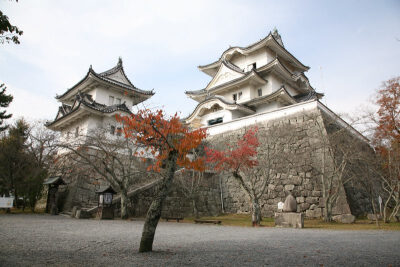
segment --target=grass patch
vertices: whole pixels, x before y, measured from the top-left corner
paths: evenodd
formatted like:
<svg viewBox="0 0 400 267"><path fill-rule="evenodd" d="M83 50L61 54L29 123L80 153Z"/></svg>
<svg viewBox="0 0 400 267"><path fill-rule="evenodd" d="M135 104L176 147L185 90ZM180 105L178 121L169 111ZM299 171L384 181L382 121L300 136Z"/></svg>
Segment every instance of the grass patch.
<svg viewBox="0 0 400 267"><path fill-rule="evenodd" d="M304 228L309 229L319 229L342 230L391 230L400 231L400 222L393 222L386 224L380 221L380 228L376 227L375 221L371 221L367 219L359 219L353 224L345 224L334 222L329 223L325 222L321 219L305 219L304 224ZM200 220L220 220L222 223L222 225L231 226L252 227L251 219L251 215L247 214L226 214L218 216L212 217L213 216L205 217L201 217ZM261 223L261 227L275 227L274 218L263 218ZM192 217L187 217L181 222L193 223L196 218Z"/></svg>
<svg viewBox="0 0 400 267"><path fill-rule="evenodd" d="M224 214L224 215L204 217L198 218L201 220L220 220L222 223L222 225L229 226L237 226L248 227L252 227L251 219L251 215L247 214ZM261 224L262 227L273 227L274 225L274 219L272 218L263 218ZM186 217L183 222L192 223L193 223L196 218L192 217Z"/></svg>
<svg viewBox="0 0 400 267"><path fill-rule="evenodd" d="M23 210L19 208L18 209L13 207L12 209L11 207L11 214L41 214L45 212L45 210L43 209L41 210L35 209L35 212L31 212L33 211L29 208L25 208L25 210ZM2 208L0 210L0 214L6 214L6 209Z"/></svg>

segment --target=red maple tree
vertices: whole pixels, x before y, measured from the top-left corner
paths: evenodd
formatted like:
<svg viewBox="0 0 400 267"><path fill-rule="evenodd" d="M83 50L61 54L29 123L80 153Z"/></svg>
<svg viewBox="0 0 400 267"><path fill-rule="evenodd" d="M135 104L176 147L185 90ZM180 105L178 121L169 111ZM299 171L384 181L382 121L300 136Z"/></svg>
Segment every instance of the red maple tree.
<svg viewBox="0 0 400 267"><path fill-rule="evenodd" d="M382 181L383 188L387 193L388 196L384 204L384 221L388 222L397 214L400 209L400 76L384 82L380 90L378 90L376 103L379 107L377 119L377 124L374 135L373 142L382 162L383 168L383 173L378 173ZM387 208L390 203L392 203L392 211L390 215L387 214Z"/></svg>
<svg viewBox="0 0 400 267"><path fill-rule="evenodd" d="M124 124L123 132L126 137L139 146L145 147L137 156L145 158L147 153L151 153L154 159L154 163L149 168L162 174L163 179L158 192L148 210L142 234L140 245L139 252L143 252L152 251L152 247L156 228L161 215L163 203L166 198L178 167L200 171L204 171L204 158L201 157L193 159L189 156L193 150L197 148L206 136L206 129L200 129L191 131L181 122L177 114L171 117L167 117L161 109L154 112L148 109L143 109L129 116L117 116L117 120Z"/></svg>
<svg viewBox="0 0 400 267"><path fill-rule="evenodd" d="M379 105L378 116L378 125L375 132L375 140L389 141L389 144L394 141L400 143L400 76L384 82L382 88L378 92L377 99L376 103Z"/></svg>
<svg viewBox="0 0 400 267"><path fill-rule="evenodd" d="M242 187L252 201L252 222L254 227L260 225L261 217L261 212L259 203L259 199L262 195L267 184L267 179L262 179L261 188L257 194L255 186L258 184L255 182L260 176L256 173L250 171L259 165L257 158L257 148L259 147L259 143L257 135L258 129L259 128L255 127L246 131L242 138L234 145L229 145L226 150L221 151L209 148L204 148L207 156L206 161L211 164L216 171L221 172L223 171L231 173L235 179L239 182Z"/></svg>

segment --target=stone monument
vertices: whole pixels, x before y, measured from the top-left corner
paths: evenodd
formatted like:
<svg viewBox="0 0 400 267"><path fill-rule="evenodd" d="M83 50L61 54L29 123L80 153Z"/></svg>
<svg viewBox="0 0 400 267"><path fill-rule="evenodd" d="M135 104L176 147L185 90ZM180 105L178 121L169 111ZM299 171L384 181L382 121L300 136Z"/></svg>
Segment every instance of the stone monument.
<svg viewBox="0 0 400 267"><path fill-rule="evenodd" d="M283 212L279 212L280 209L278 207L278 212L275 213L275 226L277 227L298 228L304 228L304 214L302 213L297 213L297 204L296 200L291 193L289 193L285 200L283 207Z"/></svg>

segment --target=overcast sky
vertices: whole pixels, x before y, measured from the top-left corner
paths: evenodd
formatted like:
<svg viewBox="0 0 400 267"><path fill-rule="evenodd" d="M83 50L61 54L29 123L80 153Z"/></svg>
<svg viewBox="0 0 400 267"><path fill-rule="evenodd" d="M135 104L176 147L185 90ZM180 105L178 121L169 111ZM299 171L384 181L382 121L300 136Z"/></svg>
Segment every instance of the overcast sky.
<svg viewBox="0 0 400 267"><path fill-rule="evenodd" d="M99 73L116 65L118 57L122 57L126 74L136 87L146 90L154 89L156 93L147 104L152 107L164 107L169 114L180 111L182 116L188 115L197 104L185 96L184 91L204 88L211 78L198 70L197 66L213 62L230 46L245 46L263 38L276 27L281 35L286 48L304 64L311 68L306 74L314 88L325 94L323 101L329 108L338 113L351 112L367 101L384 80L400 75L400 1L320 1L234 1L207 1L142 1L20 0L17 4L13 1L0 0L0 8L10 19L12 23L24 31L20 45L10 44L0 45L0 80L8 85L8 92L15 96L9 110L16 117L24 116L30 119L54 119L59 103L53 98L74 85L85 76L90 65Z"/></svg>

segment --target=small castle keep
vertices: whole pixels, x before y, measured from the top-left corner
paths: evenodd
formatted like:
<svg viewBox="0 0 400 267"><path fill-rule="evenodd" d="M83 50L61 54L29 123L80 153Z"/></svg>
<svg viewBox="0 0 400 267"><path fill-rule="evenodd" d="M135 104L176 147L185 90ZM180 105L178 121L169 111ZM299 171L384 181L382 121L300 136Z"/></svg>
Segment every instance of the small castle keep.
<svg viewBox="0 0 400 267"><path fill-rule="evenodd" d="M324 96L312 87L305 73L310 68L302 63L287 50L278 31L274 30L261 40L246 47L231 47L222 53L219 59L209 64L200 66L200 70L211 77L210 82L202 89L185 91L186 95L199 103L190 115L183 121L192 128L207 127L208 134L207 145L222 149L228 144L234 144L249 127L257 126L261 153L271 149L271 131L282 135L274 141L273 149L280 149L289 156L280 155L271 160L270 180L261 201L263 216L272 216L277 209L277 204L285 199L289 191L296 199L298 212L304 212L307 217L321 217L324 211L323 186L320 178L322 169L333 169L337 161L343 159L342 155L327 158L326 154L335 143L334 136L341 130L349 143L359 143L361 148L367 146L367 139L319 101ZM98 74L91 69L82 81L57 98L62 104L54 121L47 124L50 129L62 131L64 138L82 129L87 129L99 122L108 123L111 133L116 126L109 119L111 115L117 113L131 113L130 107L153 96L153 92L141 90L133 86L125 74L120 60L117 66L105 72ZM164 204L164 214L173 215L189 215L195 211L202 215L216 215L223 212L232 213L243 213L250 212L247 198L237 182L228 174L220 174L205 172L195 196L189 197L178 182ZM333 214L349 214L360 215L369 211L369 204L353 178L352 182L338 186L339 196L334 206ZM96 187L86 180L74 184L74 189L70 189L69 201L64 205L64 209L71 209L75 204L87 207L94 206L96 202L95 192ZM150 204L152 196L157 189L157 182L152 185L132 188L130 211L131 216L144 216ZM176 179L185 179L188 173L180 173ZM362 173L356 173L357 179L362 177Z"/></svg>

